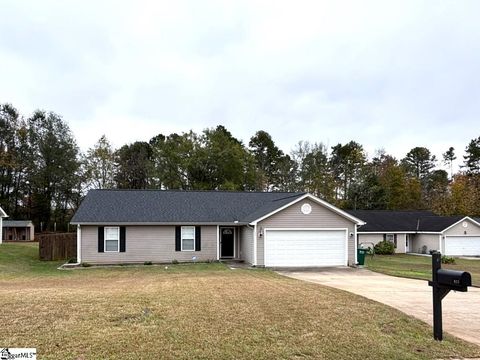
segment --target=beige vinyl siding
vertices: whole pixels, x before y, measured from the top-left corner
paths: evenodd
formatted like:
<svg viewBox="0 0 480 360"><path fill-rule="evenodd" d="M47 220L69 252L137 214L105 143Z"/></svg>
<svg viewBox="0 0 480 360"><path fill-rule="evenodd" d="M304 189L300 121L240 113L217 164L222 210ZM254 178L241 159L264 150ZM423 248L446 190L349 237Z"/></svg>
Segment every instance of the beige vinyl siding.
<svg viewBox="0 0 480 360"><path fill-rule="evenodd" d="M365 247L371 247L371 242L375 245L380 242L384 240L384 234L365 234L359 233L358 235L359 239L358 244L365 243ZM406 233L398 233L388 232L388 234L395 234L397 241L397 246L395 250L396 253L406 253Z"/></svg>
<svg viewBox="0 0 480 360"><path fill-rule="evenodd" d="M304 199L269 217L257 224L257 265L264 266L264 245L263 236L259 236L261 229L270 228L323 228L348 229L348 234L355 232L355 223L330 210L319 204L309 199ZM355 237L348 236L348 263L352 265L355 261ZM310 204L312 210L310 214L306 215L301 212L301 206L306 203Z"/></svg>
<svg viewBox="0 0 480 360"><path fill-rule="evenodd" d="M136 263L142 263L146 261L150 261L156 263L168 263L175 259L180 262L191 261L194 255L197 261L204 261L217 259L217 243L216 226L201 226L201 251L175 251L175 226L126 226L126 252L108 252L98 253L98 227L94 226L81 226L81 254L82 262L95 264Z"/></svg>
<svg viewBox="0 0 480 360"><path fill-rule="evenodd" d="M428 254L430 250L439 250L440 242L439 243L440 238L440 234L415 234L415 235L411 244L411 249L410 251L418 253L422 253L422 248L425 244L427 246L427 250L426 253Z"/></svg>
<svg viewBox="0 0 480 360"><path fill-rule="evenodd" d="M358 233L358 243L359 245L363 243L364 243L365 247L371 247L373 242L373 246L380 242L383 241L383 234L368 234Z"/></svg>
<svg viewBox="0 0 480 360"><path fill-rule="evenodd" d="M239 229L240 235L240 258L249 264L253 264L254 256L253 252L254 248L253 229L244 226Z"/></svg>
<svg viewBox="0 0 480 360"><path fill-rule="evenodd" d="M476 236L480 236L480 227L468 219L466 220L462 221L446 231L444 233L445 236L458 235ZM463 227L463 222L467 222L468 226L467 227Z"/></svg>

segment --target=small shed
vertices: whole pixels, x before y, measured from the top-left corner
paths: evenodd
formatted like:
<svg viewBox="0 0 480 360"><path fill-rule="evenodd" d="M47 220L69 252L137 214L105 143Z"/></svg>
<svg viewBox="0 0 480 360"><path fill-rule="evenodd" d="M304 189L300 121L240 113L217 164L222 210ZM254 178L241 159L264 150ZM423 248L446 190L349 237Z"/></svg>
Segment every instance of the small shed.
<svg viewBox="0 0 480 360"><path fill-rule="evenodd" d="M3 241L34 241L34 226L31 220L4 220L3 223L2 237Z"/></svg>

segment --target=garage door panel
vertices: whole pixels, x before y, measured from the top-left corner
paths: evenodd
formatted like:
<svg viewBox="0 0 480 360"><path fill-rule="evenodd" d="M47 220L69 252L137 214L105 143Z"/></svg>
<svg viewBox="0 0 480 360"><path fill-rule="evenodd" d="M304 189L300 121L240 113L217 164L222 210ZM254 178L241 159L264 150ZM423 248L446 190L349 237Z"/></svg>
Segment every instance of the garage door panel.
<svg viewBox="0 0 480 360"><path fill-rule="evenodd" d="M307 266L337 266L346 264L346 232L342 230L267 230L265 242L265 266L290 266L294 267Z"/></svg>
<svg viewBox="0 0 480 360"><path fill-rule="evenodd" d="M445 239L445 255L454 256L480 256L480 236L447 236Z"/></svg>

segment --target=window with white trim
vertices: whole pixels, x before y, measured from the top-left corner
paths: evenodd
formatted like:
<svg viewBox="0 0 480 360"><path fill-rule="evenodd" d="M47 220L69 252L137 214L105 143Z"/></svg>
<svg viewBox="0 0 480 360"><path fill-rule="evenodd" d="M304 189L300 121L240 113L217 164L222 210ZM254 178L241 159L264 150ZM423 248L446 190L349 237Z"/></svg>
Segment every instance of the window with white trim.
<svg viewBox="0 0 480 360"><path fill-rule="evenodd" d="M119 252L119 227L105 227L104 230L104 240L105 244L104 249L105 252Z"/></svg>
<svg viewBox="0 0 480 360"><path fill-rule="evenodd" d="M386 234L386 235L385 239L390 242L393 243L395 248L397 248L397 243L395 234Z"/></svg>
<svg viewBox="0 0 480 360"><path fill-rule="evenodd" d="M195 251L195 227L193 226L182 226L181 229L181 251Z"/></svg>

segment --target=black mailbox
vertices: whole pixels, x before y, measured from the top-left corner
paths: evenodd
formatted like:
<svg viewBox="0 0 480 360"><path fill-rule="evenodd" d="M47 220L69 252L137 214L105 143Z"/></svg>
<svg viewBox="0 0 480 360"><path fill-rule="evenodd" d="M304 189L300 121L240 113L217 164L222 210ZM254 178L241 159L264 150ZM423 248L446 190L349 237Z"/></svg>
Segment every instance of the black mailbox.
<svg viewBox="0 0 480 360"><path fill-rule="evenodd" d="M472 283L471 276L468 272L444 269L441 268L441 252L434 252L432 255L432 281L429 281L429 286L432 286L433 294L433 319L434 339L441 341L443 338L442 313L442 300L451 290L463 292L467 292Z"/></svg>
<svg viewBox="0 0 480 360"><path fill-rule="evenodd" d="M443 269L438 269L437 272L437 278L438 284L449 287L453 290L460 291L467 291L467 287L472 285L471 278L470 273L462 271Z"/></svg>

